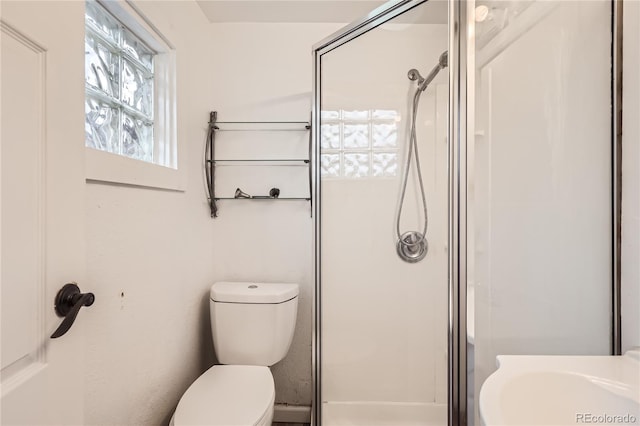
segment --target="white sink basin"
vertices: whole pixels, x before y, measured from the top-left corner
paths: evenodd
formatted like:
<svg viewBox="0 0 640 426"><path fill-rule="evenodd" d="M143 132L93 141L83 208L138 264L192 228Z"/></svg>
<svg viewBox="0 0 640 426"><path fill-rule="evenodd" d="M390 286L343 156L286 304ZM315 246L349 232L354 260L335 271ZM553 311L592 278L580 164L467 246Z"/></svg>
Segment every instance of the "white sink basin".
<svg viewBox="0 0 640 426"><path fill-rule="evenodd" d="M483 426L512 425L568 425L591 424L640 425L640 350L632 350L621 356L497 356L498 369L486 380L481 389L479 399L480 418Z"/></svg>

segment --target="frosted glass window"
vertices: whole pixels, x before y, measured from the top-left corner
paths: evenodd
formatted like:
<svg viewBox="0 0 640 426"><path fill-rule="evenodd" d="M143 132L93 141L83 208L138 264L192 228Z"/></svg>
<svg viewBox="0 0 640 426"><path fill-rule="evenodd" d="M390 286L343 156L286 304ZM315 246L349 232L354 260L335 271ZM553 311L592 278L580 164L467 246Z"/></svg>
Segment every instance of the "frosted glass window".
<svg viewBox="0 0 640 426"><path fill-rule="evenodd" d="M357 124L349 123L351 124L344 123L344 145L345 149L354 148L364 148L368 147L369 143L369 128L368 124Z"/></svg>
<svg viewBox="0 0 640 426"><path fill-rule="evenodd" d="M340 154L322 154L321 157L321 175L323 176L340 177Z"/></svg>
<svg viewBox="0 0 640 426"><path fill-rule="evenodd" d="M384 123L380 124L375 124L372 126L373 130L372 138L373 146L376 147L397 147L397 127L396 122L389 124Z"/></svg>
<svg viewBox="0 0 640 426"><path fill-rule="evenodd" d="M148 117L152 116L153 98L153 79L147 76L145 72L128 60L123 60L122 79L122 101Z"/></svg>
<svg viewBox="0 0 640 426"><path fill-rule="evenodd" d="M119 153L119 145L113 141L118 141L118 137L119 119L120 111L116 108L109 104L88 96L85 100L85 131L88 144L101 150L113 153Z"/></svg>
<svg viewBox="0 0 640 426"><path fill-rule="evenodd" d="M369 153L344 153L345 172L344 173L346 177L365 177L369 175L369 162Z"/></svg>
<svg viewBox="0 0 640 426"><path fill-rule="evenodd" d="M132 33L125 28L122 30L122 47L125 52L133 57L149 71L153 71L153 58L155 53L150 49Z"/></svg>
<svg viewBox="0 0 640 426"><path fill-rule="evenodd" d="M320 112L322 121L320 138L321 152L321 177L338 178L358 179L376 177L393 177L398 175L398 124L401 119L399 112L395 110L373 109L375 110L324 110Z"/></svg>
<svg viewBox="0 0 640 426"><path fill-rule="evenodd" d="M328 120L339 120L340 118L340 111L334 111L324 110L322 111L321 112L321 118L323 121Z"/></svg>
<svg viewBox="0 0 640 426"><path fill-rule="evenodd" d="M344 120L363 120L365 121L369 119L370 115L369 111L361 111L356 110L352 111L342 111L342 115Z"/></svg>
<svg viewBox="0 0 640 426"><path fill-rule="evenodd" d="M398 154L395 152L374 152L372 157L373 171L373 176L392 177L397 175L398 167Z"/></svg>
<svg viewBox="0 0 640 426"><path fill-rule="evenodd" d="M375 119L388 119L396 121L399 121L400 117L398 111L394 110L373 110L372 113L372 118Z"/></svg>
<svg viewBox="0 0 640 426"><path fill-rule="evenodd" d="M122 122L120 138L122 147L121 150L122 154L128 157L145 161L151 161L152 155L149 144L145 143L152 135L152 127L146 122L124 112L122 114Z"/></svg>
<svg viewBox="0 0 640 426"><path fill-rule="evenodd" d="M340 149L340 125L336 123L333 124L323 124L321 127L321 145L322 149Z"/></svg>
<svg viewBox="0 0 640 426"><path fill-rule="evenodd" d="M97 2L88 0L85 11L85 87L86 91L85 112L85 142L88 147L148 162L154 162L154 73L154 51L147 46L126 27Z"/></svg>
<svg viewBox="0 0 640 426"><path fill-rule="evenodd" d="M108 45L92 34L87 33L85 40L85 80L87 85L102 92L110 97L119 98L119 76L120 72L118 56L112 53Z"/></svg>
<svg viewBox="0 0 640 426"><path fill-rule="evenodd" d="M116 18L115 18L96 2L86 2L85 19L86 26L97 32L102 36L105 37L114 43L118 42L121 26Z"/></svg>

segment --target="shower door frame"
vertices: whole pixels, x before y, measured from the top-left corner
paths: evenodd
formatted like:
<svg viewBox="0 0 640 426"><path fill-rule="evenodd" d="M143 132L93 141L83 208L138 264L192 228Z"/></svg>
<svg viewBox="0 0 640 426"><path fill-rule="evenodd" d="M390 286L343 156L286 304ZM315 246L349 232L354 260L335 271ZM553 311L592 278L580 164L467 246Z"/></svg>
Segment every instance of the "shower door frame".
<svg viewBox="0 0 640 426"><path fill-rule="evenodd" d="M448 411L448 426L463 426L467 424L468 413L467 400L467 205L467 140L469 131L467 109L469 99L474 100L474 65L473 38L475 0L448 0L449 48L448 177ZM312 361L313 399L312 404L312 425L322 425L321 406L321 313L321 213L322 203L319 161L320 155L320 107L321 81L320 76L321 56L407 11L430 0L392 0L374 10L364 18L349 25L314 45L312 49L313 65L311 175L314 224L315 282L313 298ZM612 224L611 245L611 312L610 355L621 355L621 223L622 179L621 168L622 146L621 124L622 116L622 66L623 0L611 0L612 62L611 92L611 201Z"/></svg>
<svg viewBox="0 0 640 426"><path fill-rule="evenodd" d="M448 331L448 426L467 425L467 372L466 269L466 153L467 56L468 1L449 0L448 15L449 41L448 49L449 57L448 156ZM315 276L313 311L312 350L312 377L314 390L312 408L312 425L322 425L321 348L321 237L321 215L322 203L319 161L320 155L320 129L321 59L323 55L428 0L393 0L374 10L364 18L351 24L326 38L313 46L312 139L311 161L312 173L312 193L314 222Z"/></svg>

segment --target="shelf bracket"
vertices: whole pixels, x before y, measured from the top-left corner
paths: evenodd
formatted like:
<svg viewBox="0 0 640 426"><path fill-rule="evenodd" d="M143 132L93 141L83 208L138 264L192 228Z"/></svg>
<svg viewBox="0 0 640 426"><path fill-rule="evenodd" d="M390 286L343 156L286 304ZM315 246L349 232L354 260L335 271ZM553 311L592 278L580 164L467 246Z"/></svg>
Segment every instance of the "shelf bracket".
<svg viewBox="0 0 640 426"><path fill-rule="evenodd" d="M210 114L208 126L208 132L205 150L205 165L204 163L208 196L208 202L212 218L216 218L218 210L215 193L215 131L219 128L216 126L217 118L217 111L211 111Z"/></svg>

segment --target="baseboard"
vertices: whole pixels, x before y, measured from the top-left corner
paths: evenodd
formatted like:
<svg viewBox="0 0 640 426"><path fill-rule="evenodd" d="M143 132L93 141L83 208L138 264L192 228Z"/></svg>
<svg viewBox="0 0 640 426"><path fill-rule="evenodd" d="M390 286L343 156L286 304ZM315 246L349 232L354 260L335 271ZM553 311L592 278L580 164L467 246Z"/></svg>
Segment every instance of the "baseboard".
<svg viewBox="0 0 640 426"><path fill-rule="evenodd" d="M299 406L284 404L275 404L273 422L284 423L311 423L311 406Z"/></svg>

